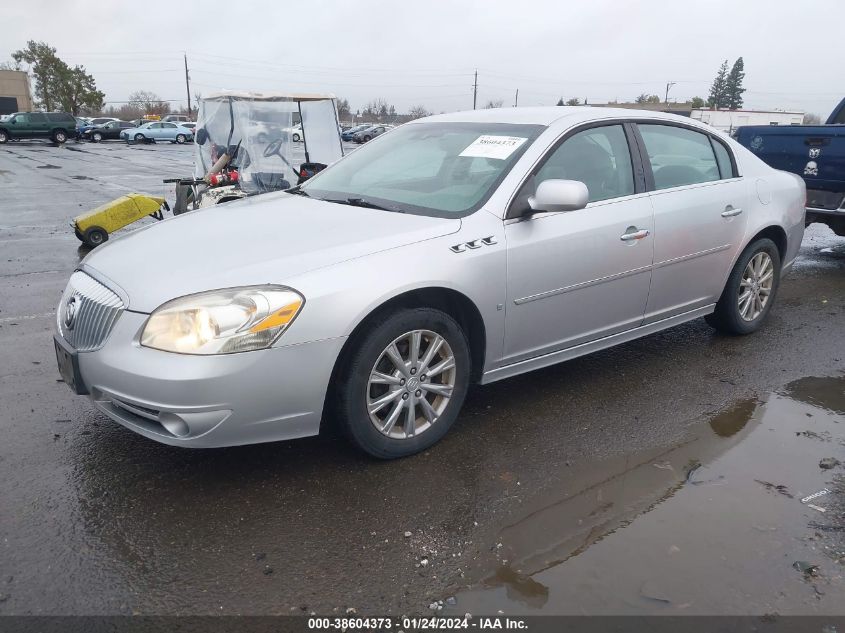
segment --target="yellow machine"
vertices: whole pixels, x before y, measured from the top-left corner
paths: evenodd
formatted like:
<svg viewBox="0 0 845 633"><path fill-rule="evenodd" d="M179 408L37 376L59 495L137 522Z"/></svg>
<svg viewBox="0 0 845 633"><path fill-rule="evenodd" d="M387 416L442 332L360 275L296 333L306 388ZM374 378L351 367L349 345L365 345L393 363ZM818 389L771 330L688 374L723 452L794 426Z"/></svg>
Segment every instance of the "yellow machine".
<svg viewBox="0 0 845 633"><path fill-rule="evenodd" d="M72 225L76 235L82 242L92 247L98 246L107 240L109 234L147 216L151 216L157 220L163 219L163 210L170 210L165 198L135 193L130 193L74 218Z"/></svg>

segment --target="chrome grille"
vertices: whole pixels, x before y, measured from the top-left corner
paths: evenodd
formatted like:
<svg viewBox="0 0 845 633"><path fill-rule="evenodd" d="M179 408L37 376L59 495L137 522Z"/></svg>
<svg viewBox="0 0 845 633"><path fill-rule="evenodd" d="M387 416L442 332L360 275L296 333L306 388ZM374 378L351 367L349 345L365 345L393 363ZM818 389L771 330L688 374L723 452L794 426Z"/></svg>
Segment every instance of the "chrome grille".
<svg viewBox="0 0 845 633"><path fill-rule="evenodd" d="M94 351L102 346L125 307L119 296L88 275L77 270L71 277L57 310L57 323L60 334L70 345L79 351Z"/></svg>

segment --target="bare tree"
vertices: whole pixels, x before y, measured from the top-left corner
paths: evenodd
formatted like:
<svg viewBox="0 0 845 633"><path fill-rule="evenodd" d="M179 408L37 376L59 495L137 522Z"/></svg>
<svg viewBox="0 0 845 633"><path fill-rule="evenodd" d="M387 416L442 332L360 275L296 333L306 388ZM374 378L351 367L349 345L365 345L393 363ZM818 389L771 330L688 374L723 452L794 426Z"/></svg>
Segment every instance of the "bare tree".
<svg viewBox="0 0 845 633"><path fill-rule="evenodd" d="M566 101L566 105L569 106L576 106L581 105L579 98L571 98Z"/></svg>
<svg viewBox="0 0 845 633"><path fill-rule="evenodd" d="M817 114L811 113L804 114L802 123L805 125L817 125L821 123L821 117Z"/></svg>
<svg viewBox="0 0 845 633"><path fill-rule="evenodd" d="M496 100L489 100L485 106L486 109L500 108L503 107L504 102L501 98Z"/></svg>
<svg viewBox="0 0 845 633"><path fill-rule="evenodd" d="M409 109L409 115L411 119L416 119L425 117L430 116L431 112L428 111L424 106L420 105L415 105Z"/></svg>
<svg viewBox="0 0 845 633"><path fill-rule="evenodd" d="M142 111L143 114L152 114L161 115L169 113L170 109L169 104L161 99L157 94L150 91L139 90L129 95L128 105L133 108Z"/></svg>

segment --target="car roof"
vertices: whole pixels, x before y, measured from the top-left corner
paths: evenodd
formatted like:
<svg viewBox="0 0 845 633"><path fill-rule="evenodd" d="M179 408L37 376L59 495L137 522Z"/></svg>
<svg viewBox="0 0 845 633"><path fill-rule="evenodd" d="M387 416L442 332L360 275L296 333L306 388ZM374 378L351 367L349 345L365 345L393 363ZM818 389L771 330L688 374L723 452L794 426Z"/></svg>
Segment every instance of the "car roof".
<svg viewBox="0 0 845 633"><path fill-rule="evenodd" d="M431 116L417 121L446 122L475 122L529 124L549 126L559 121L564 121L570 125L576 125L580 123L605 119L636 119L665 120L671 122L682 122L692 126L708 130L713 129L688 117L652 111L623 108L580 106L548 106L544 107L519 107L472 110Z"/></svg>

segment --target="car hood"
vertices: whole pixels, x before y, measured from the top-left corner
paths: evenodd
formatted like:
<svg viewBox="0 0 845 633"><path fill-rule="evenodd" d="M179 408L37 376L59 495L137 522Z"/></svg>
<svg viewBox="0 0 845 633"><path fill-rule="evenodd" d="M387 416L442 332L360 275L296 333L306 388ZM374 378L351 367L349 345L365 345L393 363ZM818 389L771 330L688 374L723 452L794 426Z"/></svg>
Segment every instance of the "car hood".
<svg viewBox="0 0 845 633"><path fill-rule="evenodd" d="M201 291L232 287L273 283L282 284L296 275L359 257L456 232L462 226L459 219L437 218L361 208L322 201L280 192L253 197L187 213L140 229L99 246L83 260L81 267L111 286L123 291L130 310L147 313L169 300Z"/></svg>

